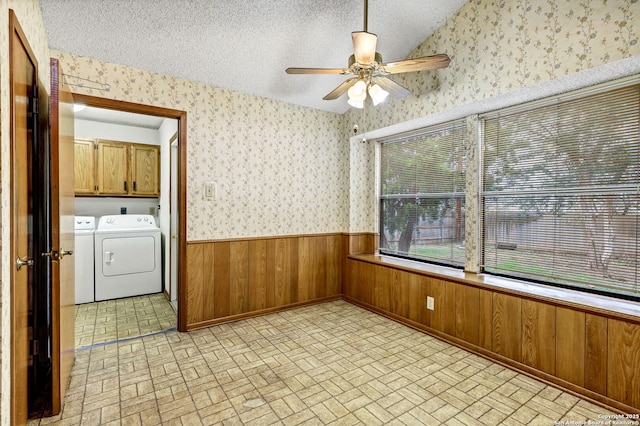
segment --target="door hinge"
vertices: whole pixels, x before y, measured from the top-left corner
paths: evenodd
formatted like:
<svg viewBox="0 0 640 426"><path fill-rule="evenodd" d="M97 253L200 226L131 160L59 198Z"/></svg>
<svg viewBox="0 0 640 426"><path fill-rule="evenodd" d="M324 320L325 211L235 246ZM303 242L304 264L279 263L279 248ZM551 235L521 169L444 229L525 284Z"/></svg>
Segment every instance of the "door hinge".
<svg viewBox="0 0 640 426"><path fill-rule="evenodd" d="M37 97L33 97L32 100L31 104L32 110L31 112L34 114L38 114L39 110L39 98Z"/></svg>

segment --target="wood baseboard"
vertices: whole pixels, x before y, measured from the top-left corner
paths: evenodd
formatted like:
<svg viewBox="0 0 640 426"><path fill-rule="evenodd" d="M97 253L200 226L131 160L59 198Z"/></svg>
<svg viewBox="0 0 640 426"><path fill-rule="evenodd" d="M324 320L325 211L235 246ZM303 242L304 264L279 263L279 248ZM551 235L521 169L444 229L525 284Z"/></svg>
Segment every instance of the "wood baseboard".
<svg viewBox="0 0 640 426"><path fill-rule="evenodd" d="M292 309L324 303L341 299L341 296L333 296L302 302L294 303L284 306L264 309L220 318L203 321L197 323L189 324L187 331L195 330L225 323L233 322L241 320L284 311Z"/></svg>

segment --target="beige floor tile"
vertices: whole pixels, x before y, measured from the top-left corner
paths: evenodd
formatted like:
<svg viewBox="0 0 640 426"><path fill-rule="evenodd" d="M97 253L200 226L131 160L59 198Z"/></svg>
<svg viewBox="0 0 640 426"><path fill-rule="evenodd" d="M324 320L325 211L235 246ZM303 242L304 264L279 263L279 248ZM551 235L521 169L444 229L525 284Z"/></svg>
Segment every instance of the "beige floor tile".
<svg viewBox="0 0 640 426"><path fill-rule="evenodd" d="M558 420L598 420L598 416L611 412L523 375L342 301L338 301L287 311L185 333L171 331L118 341L97 343L92 340L88 347L79 349L61 416L28 422L30 426L41 424L62 425L120 424L125 425L253 425L364 424L415 425L500 425L551 424ZM148 296L139 300L117 300L77 306L77 318L84 321L82 339L95 339L95 328L104 336L125 335L157 325L159 315L176 315Z"/></svg>

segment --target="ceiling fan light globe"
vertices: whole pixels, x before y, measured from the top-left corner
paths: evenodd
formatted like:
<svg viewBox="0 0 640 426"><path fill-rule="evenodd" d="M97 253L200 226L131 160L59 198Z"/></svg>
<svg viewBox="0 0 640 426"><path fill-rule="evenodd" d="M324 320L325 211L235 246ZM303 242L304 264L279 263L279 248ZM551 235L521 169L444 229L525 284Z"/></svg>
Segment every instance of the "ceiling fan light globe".
<svg viewBox="0 0 640 426"><path fill-rule="evenodd" d="M357 102L362 102L366 99L367 93L367 89L366 84L363 80L359 80L358 82L351 87L348 91L348 95L350 100Z"/></svg>
<svg viewBox="0 0 640 426"><path fill-rule="evenodd" d="M388 92L383 89L377 84L372 84L369 88L368 92L370 97L371 97L374 107L375 106L382 102L386 99L389 94Z"/></svg>
<svg viewBox="0 0 640 426"><path fill-rule="evenodd" d="M362 101L356 101L350 98L347 102L348 102L348 104L355 108L362 109L364 108L364 100Z"/></svg>

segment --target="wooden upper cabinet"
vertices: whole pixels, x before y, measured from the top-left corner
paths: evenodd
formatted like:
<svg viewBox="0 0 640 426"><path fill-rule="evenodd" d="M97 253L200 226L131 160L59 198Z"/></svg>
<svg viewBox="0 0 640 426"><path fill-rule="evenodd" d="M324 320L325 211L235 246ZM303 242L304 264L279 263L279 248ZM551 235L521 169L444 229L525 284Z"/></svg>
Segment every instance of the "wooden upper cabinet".
<svg viewBox="0 0 640 426"><path fill-rule="evenodd" d="M132 144L130 147L130 180L131 184L130 193L134 195L159 196L159 165L160 147L152 145L144 145Z"/></svg>
<svg viewBox="0 0 640 426"><path fill-rule="evenodd" d="M127 158L127 144L118 142L98 140L97 145L98 146L97 153L97 194L102 195L111 195L113 196L129 194Z"/></svg>
<svg viewBox="0 0 640 426"><path fill-rule="evenodd" d="M91 139L84 139L76 138L74 142L74 183L75 193L84 195L95 193L95 156L94 158L95 148L94 141Z"/></svg>
<svg viewBox="0 0 640 426"><path fill-rule="evenodd" d="M160 146L96 139L98 140L76 138L74 155L75 195L158 197L160 192Z"/></svg>

